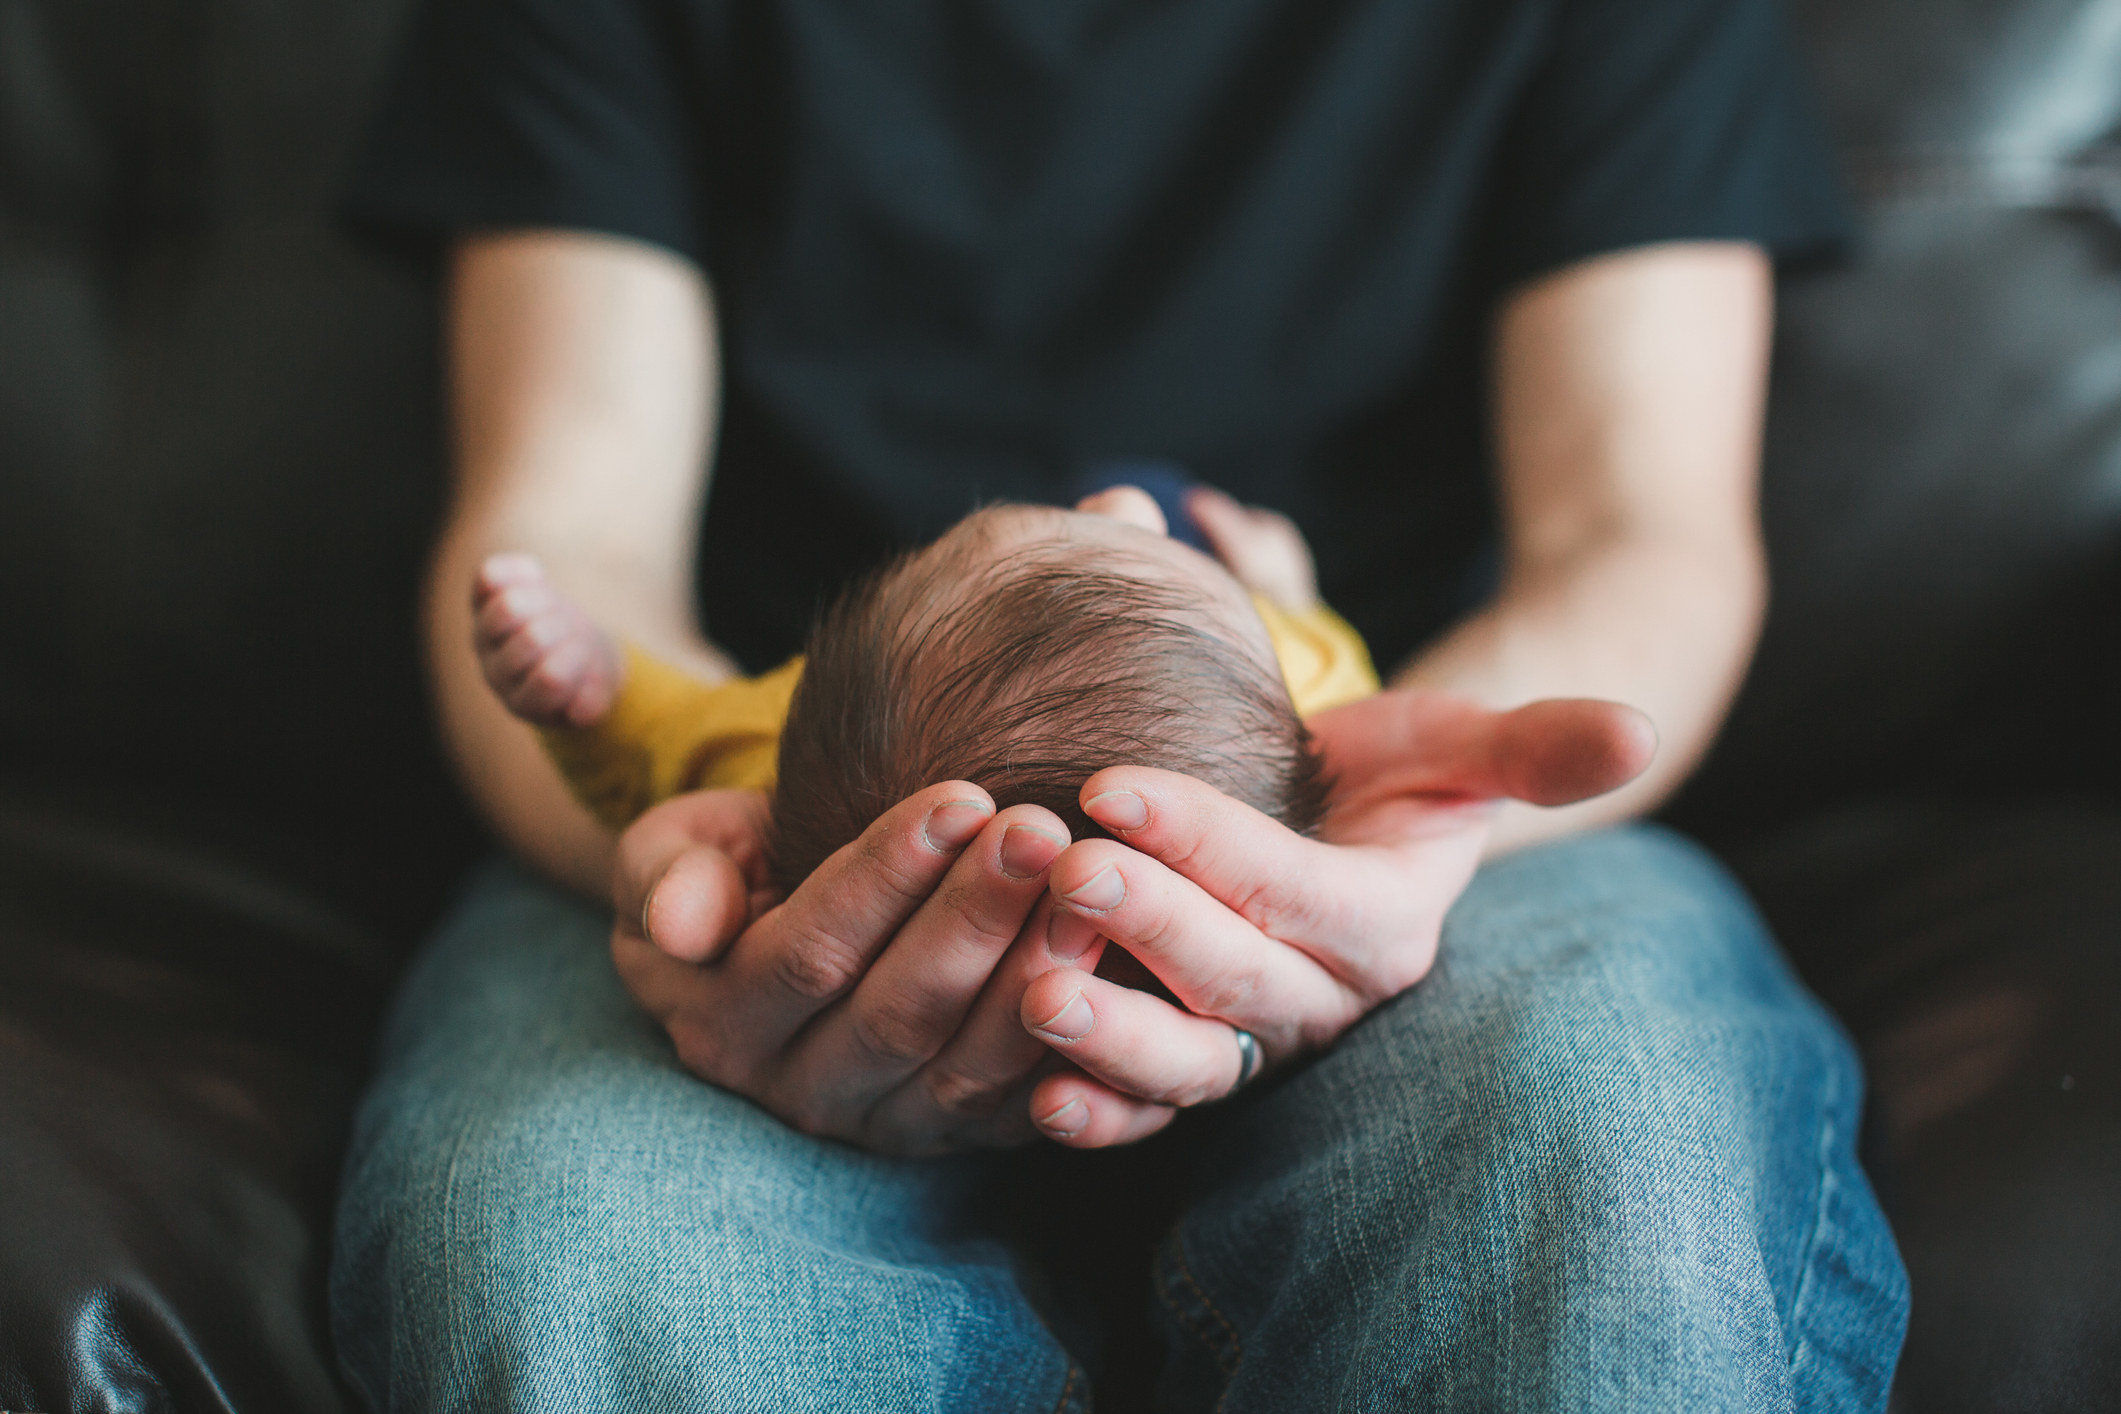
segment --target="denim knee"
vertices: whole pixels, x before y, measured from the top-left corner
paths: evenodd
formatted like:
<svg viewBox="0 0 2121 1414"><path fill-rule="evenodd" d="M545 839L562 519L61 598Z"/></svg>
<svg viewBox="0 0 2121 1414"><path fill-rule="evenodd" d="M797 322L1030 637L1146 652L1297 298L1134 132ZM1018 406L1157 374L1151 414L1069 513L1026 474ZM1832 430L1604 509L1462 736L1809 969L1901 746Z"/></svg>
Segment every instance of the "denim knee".
<svg viewBox="0 0 2121 1414"><path fill-rule="evenodd" d="M474 902L414 974L392 1029L383 1071L363 1106L346 1172L333 1277L335 1325L348 1371L376 1408L1053 1409L1073 1367L1017 1290L1012 1254L958 1219L974 1165L893 1163L799 1135L745 1101L690 1078L618 989L602 950L602 921L520 883Z"/></svg>
<svg viewBox="0 0 2121 1414"><path fill-rule="evenodd" d="M1512 1407L1879 1408L1905 1313L1904 1277L1853 1155L1861 1076L1841 1032L1792 980L1744 899L1712 863L1668 834L1633 829L1526 854L1485 871L1451 920L1436 973L1350 1033L1335 1050L1233 1115L1214 1151L1229 1178L1188 1220L1161 1273L1172 1318L1225 1366L1248 1371L1229 1385L1230 1409L1266 1408L1300 1393L1269 1362L1361 1406ZM1309 1327L1318 1356L1288 1356L1282 1342Z"/></svg>

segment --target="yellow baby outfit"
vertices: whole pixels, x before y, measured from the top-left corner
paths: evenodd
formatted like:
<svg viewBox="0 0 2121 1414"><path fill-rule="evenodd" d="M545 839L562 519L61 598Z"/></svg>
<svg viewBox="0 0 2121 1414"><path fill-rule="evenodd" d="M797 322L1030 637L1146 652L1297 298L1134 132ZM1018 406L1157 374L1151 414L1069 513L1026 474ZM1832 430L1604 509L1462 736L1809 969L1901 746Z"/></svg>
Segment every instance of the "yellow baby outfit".
<svg viewBox="0 0 2121 1414"><path fill-rule="evenodd" d="M546 749L579 799L606 824L619 829L656 803L687 791L722 788L771 788L775 780L779 737L804 662L799 656L764 676L707 684L629 645L623 686L611 709L594 726L546 729L541 733ZM1255 595L1297 714L1305 717L1376 693L1381 686L1364 641L1351 625L1322 604L1294 612Z"/></svg>

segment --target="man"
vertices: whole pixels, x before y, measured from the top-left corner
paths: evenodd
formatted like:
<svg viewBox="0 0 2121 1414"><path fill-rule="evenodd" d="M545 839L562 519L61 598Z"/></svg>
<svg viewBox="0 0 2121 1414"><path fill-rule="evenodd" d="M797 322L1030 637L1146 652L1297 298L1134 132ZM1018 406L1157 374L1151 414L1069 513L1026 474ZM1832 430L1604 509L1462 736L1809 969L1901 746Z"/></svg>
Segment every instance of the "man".
<svg viewBox="0 0 2121 1414"><path fill-rule="evenodd" d="M371 229L448 251L459 487L431 578L429 626L441 716L470 788L518 854L617 910L605 965L600 916L512 870L482 880L408 983L348 1166L334 1312L349 1371L378 1407L1083 1408L1092 1342L991 1209L1019 1191L983 1149L1038 1135L1086 1150L1126 1145L1266 1077L1158 1142L1189 1194L1153 1275L1169 1350L1158 1396L1169 1408L1880 1408L1905 1315L1904 1279L1852 1152L1861 1085L1851 1054L1714 865L1668 834L1604 827L1653 807L1705 751L1745 664L1765 597L1753 489L1775 254L1831 240L1840 219L1773 14L1757 0L1533 0L1482 6L1371 0L878 6L850 0L442 0L425 12L356 196ZM1319 548L1324 591L1398 670L1394 691L1312 721L1339 785L1322 839L1302 840L1191 781L1114 762L1083 793L1112 840L1042 840L966 782L919 792L778 906L749 889L767 804L737 793L674 800L613 842L573 807L532 741L484 691L463 603L486 553L530 549L599 620L710 677L787 649L824 585L992 495L1048 500L1087 463L1163 456L1296 519ZM1139 956L1184 1006L1071 968L1064 914ZM1090 1243L1127 1193L1093 1165L1061 1227ZM1661 749L1632 785L1649 745L1617 707L1494 709L1561 696L1633 703L1654 721Z"/></svg>

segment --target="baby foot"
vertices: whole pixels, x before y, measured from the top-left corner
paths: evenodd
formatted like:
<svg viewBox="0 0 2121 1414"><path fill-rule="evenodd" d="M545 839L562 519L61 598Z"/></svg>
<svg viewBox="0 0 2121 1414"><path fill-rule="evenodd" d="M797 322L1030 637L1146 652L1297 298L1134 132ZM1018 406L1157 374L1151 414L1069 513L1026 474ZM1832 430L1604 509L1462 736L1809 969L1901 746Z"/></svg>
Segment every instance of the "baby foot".
<svg viewBox="0 0 2121 1414"><path fill-rule="evenodd" d="M473 586L474 646L489 685L516 716L535 725L587 727L602 718L615 700L624 672L617 646L581 609L554 586L535 557L524 554L496 554L482 562Z"/></svg>
<svg viewBox="0 0 2121 1414"><path fill-rule="evenodd" d="M1195 488L1188 497L1187 509L1201 529L1216 558L1247 589L1294 613L1309 609L1320 602L1314 562L1306 541L1291 519L1275 511L1243 505L1221 491L1205 486Z"/></svg>

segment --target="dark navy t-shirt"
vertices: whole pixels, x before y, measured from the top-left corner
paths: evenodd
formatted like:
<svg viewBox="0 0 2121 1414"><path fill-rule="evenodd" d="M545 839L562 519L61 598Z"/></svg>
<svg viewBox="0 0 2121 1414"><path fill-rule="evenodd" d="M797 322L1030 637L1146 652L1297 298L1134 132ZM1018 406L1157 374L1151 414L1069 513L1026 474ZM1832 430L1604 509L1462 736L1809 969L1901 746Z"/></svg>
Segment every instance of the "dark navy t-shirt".
<svg viewBox="0 0 2121 1414"><path fill-rule="evenodd" d="M1497 300L1523 280L1599 252L1670 239L1738 239L1796 256L1836 240L1845 221L1836 180L1773 0L429 0L418 15L356 181L350 214L371 235L420 248L465 231L554 226L619 234L668 247L700 263L717 290L728 388L700 572L710 632L755 666L793 649L819 595L891 548L932 536L984 498L1057 499L1086 466L1113 458L1159 459L1293 516L1315 543L1325 593L1392 663L1470 605L1494 530L1487 445L1486 342Z"/></svg>

